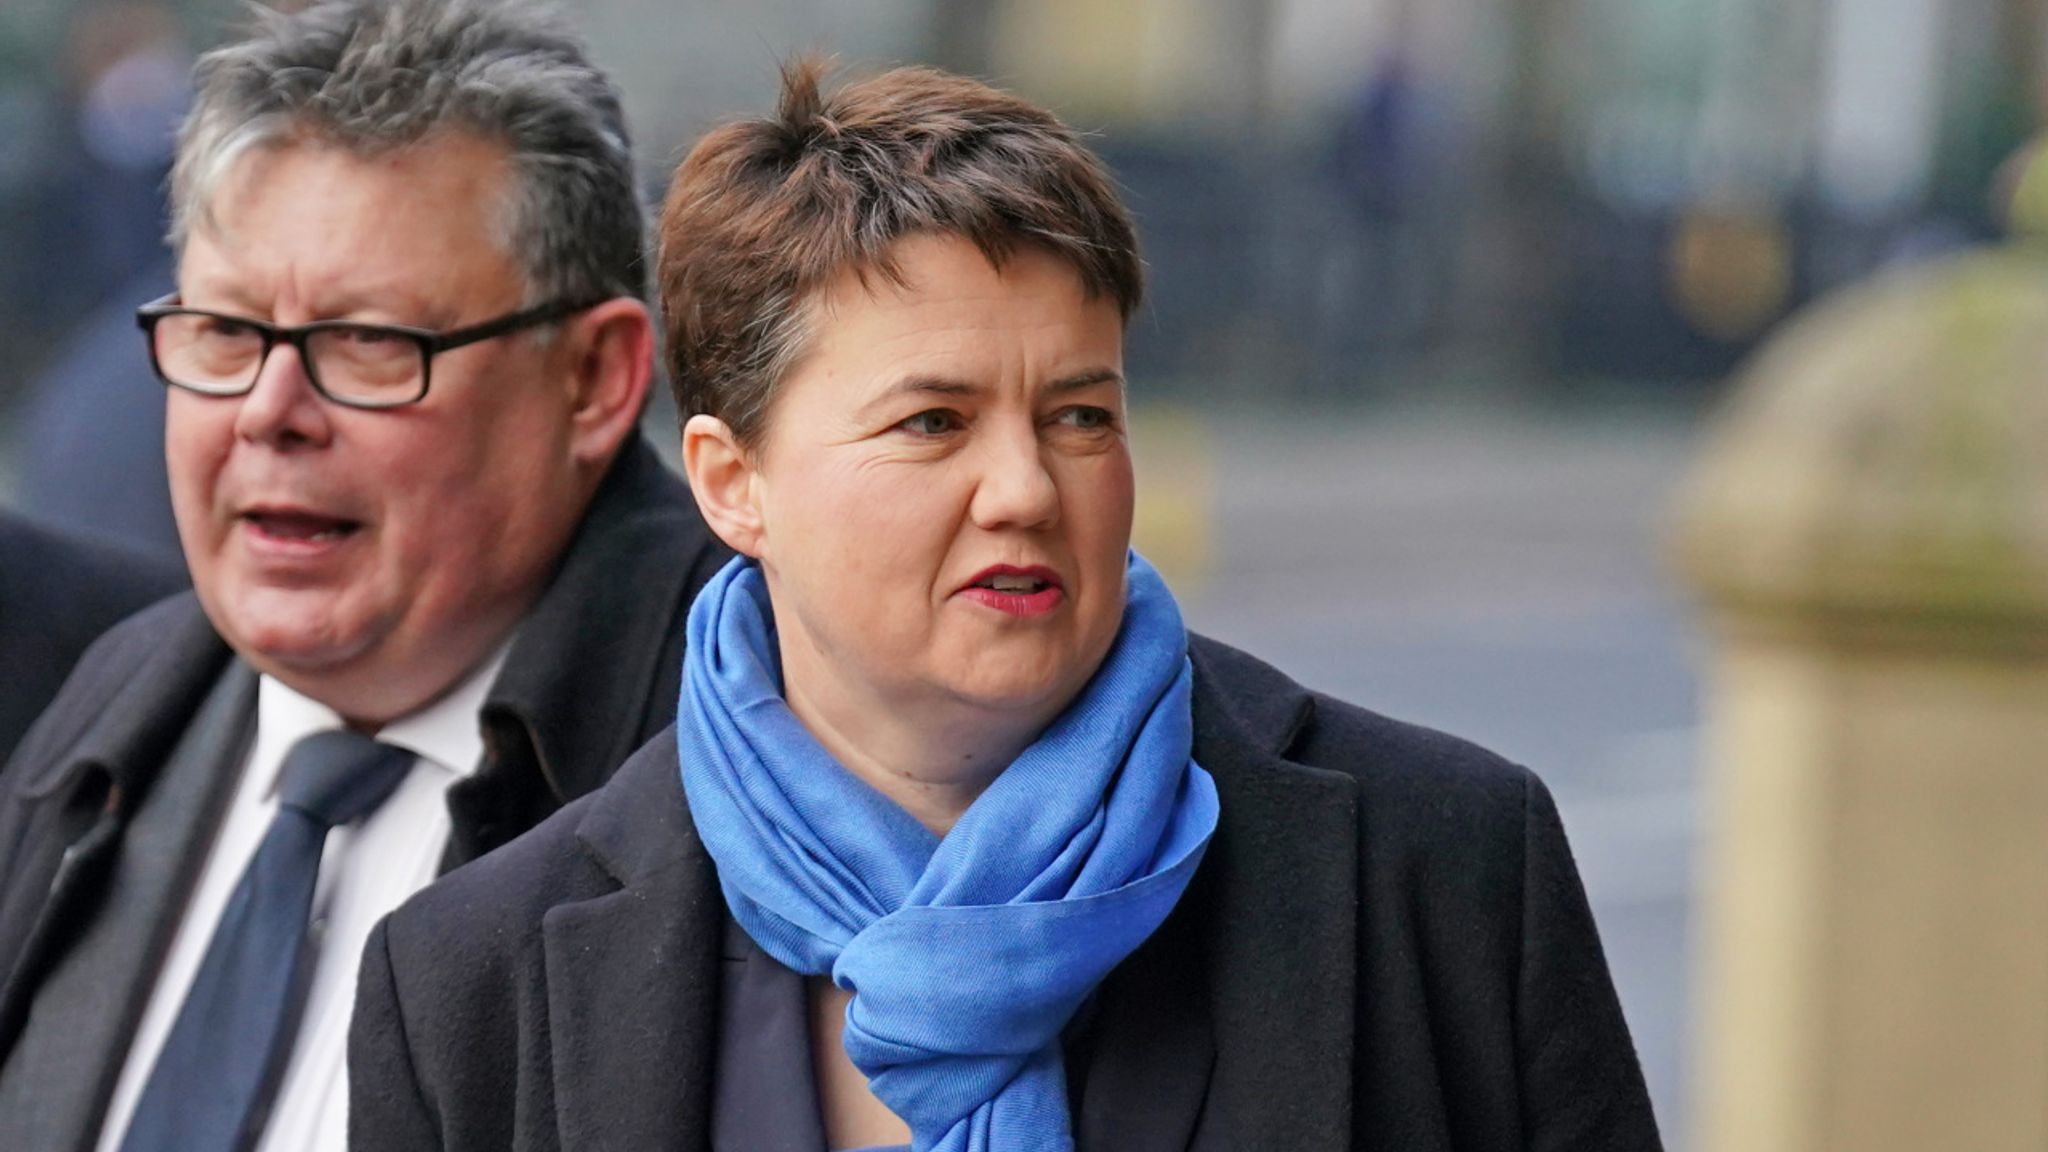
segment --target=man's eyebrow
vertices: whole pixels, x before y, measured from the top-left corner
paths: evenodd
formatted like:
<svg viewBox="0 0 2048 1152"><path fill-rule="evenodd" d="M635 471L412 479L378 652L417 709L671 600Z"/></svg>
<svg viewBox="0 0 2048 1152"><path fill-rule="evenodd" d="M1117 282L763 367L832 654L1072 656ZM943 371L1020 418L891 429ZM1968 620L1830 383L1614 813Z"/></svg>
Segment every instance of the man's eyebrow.
<svg viewBox="0 0 2048 1152"><path fill-rule="evenodd" d="M436 307L425 298L401 286L387 288L347 289L319 299L319 307L311 317L315 321L340 319L380 311L394 317L396 322L427 327L445 327L450 317L443 317L446 307ZM274 319L273 303L265 289L233 277L210 278L200 277L192 284L193 292L188 294L181 284L180 301L189 305L191 294L209 300L214 309L242 316Z"/></svg>
<svg viewBox="0 0 2048 1152"><path fill-rule="evenodd" d="M231 278L190 277L180 279L178 299L182 306L201 307L193 303L194 297L208 301L204 307L239 315L255 316L260 309L258 301L260 293Z"/></svg>

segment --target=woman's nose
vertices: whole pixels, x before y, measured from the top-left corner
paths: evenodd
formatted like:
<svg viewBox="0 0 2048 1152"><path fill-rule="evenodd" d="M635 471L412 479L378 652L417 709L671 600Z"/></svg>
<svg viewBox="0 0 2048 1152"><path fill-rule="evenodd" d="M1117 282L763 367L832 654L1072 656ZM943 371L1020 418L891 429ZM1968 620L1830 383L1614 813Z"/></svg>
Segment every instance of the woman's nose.
<svg viewBox="0 0 2048 1152"><path fill-rule="evenodd" d="M235 423L236 434L243 439L277 446L326 443L331 431L327 407L312 385L299 351L288 344L280 343L269 350L251 390L239 399L240 406Z"/></svg>
<svg viewBox="0 0 2048 1152"><path fill-rule="evenodd" d="M1029 436L1011 436L986 446L984 466L970 510L971 518L981 528L1045 528L1057 522L1060 506L1059 492L1035 433Z"/></svg>

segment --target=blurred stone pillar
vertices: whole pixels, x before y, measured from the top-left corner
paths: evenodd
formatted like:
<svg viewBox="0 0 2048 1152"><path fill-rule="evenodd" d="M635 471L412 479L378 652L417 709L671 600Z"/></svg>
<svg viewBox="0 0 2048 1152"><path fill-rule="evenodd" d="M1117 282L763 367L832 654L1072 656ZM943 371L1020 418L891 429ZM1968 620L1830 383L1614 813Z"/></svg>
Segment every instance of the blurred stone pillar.
<svg viewBox="0 0 2048 1152"><path fill-rule="evenodd" d="M1700 945L1693 1152L2035 1152L2048 1147L2048 257L2018 251L1981 253L1890 276L1820 306L1763 350L1710 439L1681 505L1681 564L1708 609L1710 815Z"/></svg>

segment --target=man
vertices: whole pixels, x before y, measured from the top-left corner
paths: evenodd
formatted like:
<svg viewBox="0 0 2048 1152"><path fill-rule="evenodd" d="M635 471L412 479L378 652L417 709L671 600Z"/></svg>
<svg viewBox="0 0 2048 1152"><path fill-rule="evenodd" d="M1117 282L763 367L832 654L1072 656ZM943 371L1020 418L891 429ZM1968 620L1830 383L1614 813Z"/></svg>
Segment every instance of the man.
<svg viewBox="0 0 2048 1152"><path fill-rule="evenodd" d="M171 183L179 295L140 310L154 365L168 387L166 449L173 506L196 592L134 617L90 651L0 779L0 1147L115 1151L340 1148L345 1134L344 1044L357 959L370 924L439 872L498 846L599 782L675 712L684 610L725 556L635 429L649 385L653 335L643 287L642 218L616 92L550 17L484 0L331 0L295 15L263 14L252 38L204 58Z"/></svg>
<svg viewBox="0 0 2048 1152"><path fill-rule="evenodd" d="M132 612L184 586L182 567L148 554L59 531L0 510L0 764L4 762L36 716L51 700L86 647L100 634Z"/></svg>

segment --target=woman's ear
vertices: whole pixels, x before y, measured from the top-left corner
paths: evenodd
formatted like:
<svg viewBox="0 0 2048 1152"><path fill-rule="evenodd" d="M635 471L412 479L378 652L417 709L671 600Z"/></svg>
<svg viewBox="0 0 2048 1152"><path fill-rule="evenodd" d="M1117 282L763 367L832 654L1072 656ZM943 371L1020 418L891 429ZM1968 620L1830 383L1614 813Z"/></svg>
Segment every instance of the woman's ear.
<svg viewBox="0 0 2048 1152"><path fill-rule="evenodd" d="M765 532L756 493L757 470L754 457L742 446L724 420L701 414L688 418L682 429L682 460L685 477L706 523L729 547L746 556L760 559Z"/></svg>

